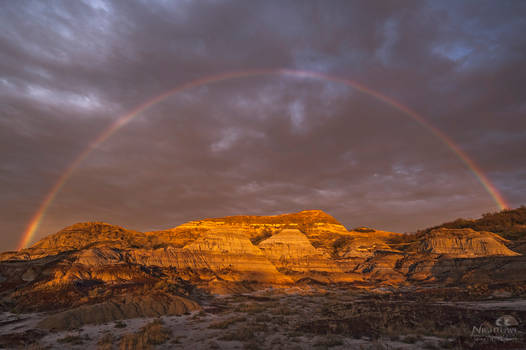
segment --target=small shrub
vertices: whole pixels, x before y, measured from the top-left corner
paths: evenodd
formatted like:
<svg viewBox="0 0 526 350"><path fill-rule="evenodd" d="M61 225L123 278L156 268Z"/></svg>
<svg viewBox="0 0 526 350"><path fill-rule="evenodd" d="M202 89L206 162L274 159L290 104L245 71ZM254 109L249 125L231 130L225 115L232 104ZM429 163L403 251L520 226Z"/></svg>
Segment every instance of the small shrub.
<svg viewBox="0 0 526 350"><path fill-rule="evenodd" d="M367 227L357 227L359 228L354 228L353 231L364 233L369 233L376 232L375 230Z"/></svg>
<svg viewBox="0 0 526 350"><path fill-rule="evenodd" d="M256 315L255 320L257 322L268 322L272 320L272 319L269 315L265 313L261 313L261 314Z"/></svg>
<svg viewBox="0 0 526 350"><path fill-rule="evenodd" d="M115 324L115 328L126 328L127 326L127 324L125 322L121 321L117 321Z"/></svg>
<svg viewBox="0 0 526 350"><path fill-rule="evenodd" d="M236 307L234 311L237 312L244 312L250 314L254 314L262 312L266 310L268 308L264 305L263 305L256 303L246 303L240 305Z"/></svg>
<svg viewBox="0 0 526 350"><path fill-rule="evenodd" d="M60 343L65 343L73 345L78 345L83 344L84 340L87 340L86 337L76 336L67 336L63 338L56 340Z"/></svg>
<svg viewBox="0 0 526 350"><path fill-rule="evenodd" d="M107 333L102 336L102 338L98 341L97 346L97 350L111 350L113 346L113 343L114 339L112 334L111 333Z"/></svg>
<svg viewBox="0 0 526 350"><path fill-rule="evenodd" d="M328 336L318 340L315 344L314 342L314 347L317 347L328 348L336 346L343 345L343 341L342 341L341 337L333 336Z"/></svg>
<svg viewBox="0 0 526 350"><path fill-rule="evenodd" d="M257 245L264 240L271 237L272 235L272 233L270 229L266 228L262 230L262 231L259 235L250 239L253 244L256 245Z"/></svg>
<svg viewBox="0 0 526 350"><path fill-rule="evenodd" d="M294 314L294 310L289 307L285 305L282 304L271 310L271 314L274 315L278 315L285 316Z"/></svg>
<svg viewBox="0 0 526 350"><path fill-rule="evenodd" d="M441 348L435 343L430 341L423 343L423 349L436 350Z"/></svg>
<svg viewBox="0 0 526 350"><path fill-rule="evenodd" d="M162 320L159 319L143 327L139 332L132 334L127 334L123 336L121 340L120 347L122 349L149 348L151 344L152 345L159 345L165 343L170 337L170 330L164 327Z"/></svg>
<svg viewBox="0 0 526 350"><path fill-rule="evenodd" d="M231 325L238 322L246 321L246 318L244 317L233 317L235 318L231 318L221 321L214 322L210 324L208 328L215 329L225 329L229 327Z"/></svg>
<svg viewBox="0 0 526 350"><path fill-rule="evenodd" d="M219 338L220 340L231 341L248 341L252 340L256 338L256 335L253 329L249 327L243 327L229 332Z"/></svg>
<svg viewBox="0 0 526 350"><path fill-rule="evenodd" d="M209 342L207 346L208 349L214 349L212 350L220 349L220 347L218 343L212 340L212 341Z"/></svg>
<svg viewBox="0 0 526 350"><path fill-rule="evenodd" d="M243 347L244 350L259 350L261 349L257 342L253 341L252 341L245 343Z"/></svg>
<svg viewBox="0 0 526 350"><path fill-rule="evenodd" d="M415 335L410 335L405 337L401 340L404 342L409 344L413 344L417 342L418 341L418 337L414 336Z"/></svg>

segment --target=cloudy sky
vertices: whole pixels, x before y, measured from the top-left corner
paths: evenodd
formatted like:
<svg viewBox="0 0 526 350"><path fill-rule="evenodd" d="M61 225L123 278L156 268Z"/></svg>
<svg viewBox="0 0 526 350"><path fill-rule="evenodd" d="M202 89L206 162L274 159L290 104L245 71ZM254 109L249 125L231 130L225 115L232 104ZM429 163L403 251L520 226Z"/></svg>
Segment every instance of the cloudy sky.
<svg viewBox="0 0 526 350"><path fill-rule="evenodd" d="M2 250L15 249L28 223L61 175L99 134L132 109L184 83L232 71L289 69L327 74L359 83L412 109L453 140L478 165L513 208L526 203L526 2L514 1L124 1L2 1L0 5L0 243ZM78 221L104 221L139 230L165 229L195 218L241 214L271 214L323 208L350 228L365 225L382 229L407 232L459 217L476 217L485 212L498 210L498 205L464 163L442 141L405 114L374 97L335 81L280 74L271 74L229 79L197 86L171 95L139 114L88 155L68 179L44 215L35 239Z"/></svg>

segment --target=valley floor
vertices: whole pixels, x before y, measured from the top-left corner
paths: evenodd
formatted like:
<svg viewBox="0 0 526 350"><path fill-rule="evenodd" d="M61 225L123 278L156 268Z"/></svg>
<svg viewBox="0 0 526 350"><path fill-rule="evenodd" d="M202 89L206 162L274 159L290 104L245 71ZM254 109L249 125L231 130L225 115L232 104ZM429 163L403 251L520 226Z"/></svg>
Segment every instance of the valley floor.
<svg viewBox="0 0 526 350"><path fill-rule="evenodd" d="M207 298L201 302L203 310L179 316L164 316L157 319L149 318L131 319L99 325L86 325L79 329L57 332L51 332L38 329L35 325L46 315L42 314L17 314L4 313L0 315L0 348L57 349L414 349L525 349L526 299L458 300L444 302L441 291L390 293L381 290L376 293L335 289L331 290L304 290L293 288L285 291L265 290L256 293Z"/></svg>

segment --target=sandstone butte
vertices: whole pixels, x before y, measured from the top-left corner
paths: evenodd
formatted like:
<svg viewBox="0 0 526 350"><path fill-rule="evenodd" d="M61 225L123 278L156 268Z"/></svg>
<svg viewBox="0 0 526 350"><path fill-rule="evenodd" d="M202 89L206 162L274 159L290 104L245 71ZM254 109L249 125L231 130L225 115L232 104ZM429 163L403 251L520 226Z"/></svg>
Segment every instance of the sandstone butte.
<svg viewBox="0 0 526 350"><path fill-rule="evenodd" d="M192 221L168 230L149 232L139 232L100 222L78 223L42 239L29 248L0 254L0 305L3 310L24 311L63 310L41 323L46 328L64 328L76 318L85 323L99 323L121 318L183 313L200 308L197 295L237 293L266 288L334 284L351 288L403 287L442 283L462 285L482 281L517 284L526 278L524 257L507 247L509 242L496 234L465 229L439 229L413 236L364 228L349 231L333 217L320 210L310 210L296 213L271 216L235 216Z"/></svg>

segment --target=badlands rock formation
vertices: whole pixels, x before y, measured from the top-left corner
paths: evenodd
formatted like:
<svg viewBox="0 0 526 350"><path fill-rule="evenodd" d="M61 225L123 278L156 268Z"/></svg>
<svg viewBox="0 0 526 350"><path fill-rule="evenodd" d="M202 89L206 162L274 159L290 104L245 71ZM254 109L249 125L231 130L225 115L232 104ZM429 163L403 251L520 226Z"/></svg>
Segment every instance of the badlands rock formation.
<svg viewBox="0 0 526 350"><path fill-rule="evenodd" d="M438 229L412 236L364 228L349 231L330 215L318 210L311 210L297 213L271 216L239 216L193 221L168 230L152 232L139 232L104 223L81 223L73 225L41 240L29 248L0 254L0 306L3 310L18 311L62 310L60 314L42 324L49 328L62 327L76 317L84 322L104 322L110 319L183 312L197 308L195 301L208 293L231 293L271 287L281 288L312 283L351 285L357 288L376 288L380 286L406 286L430 283L472 283L474 276L489 283L493 280L503 283L523 283L526 279L524 257L507 247L510 242L490 232L478 232L471 229ZM154 299L144 299L143 295L155 295ZM501 270L500 274L492 273L497 268Z"/></svg>
<svg viewBox="0 0 526 350"><path fill-rule="evenodd" d="M433 230L424 237L418 244L418 251L426 253L441 254L451 257L462 258L481 257L498 255L505 256L514 256L519 254L507 248L505 244L509 241L491 232L478 232L469 228L465 229L448 229L442 228Z"/></svg>
<svg viewBox="0 0 526 350"><path fill-rule="evenodd" d="M258 247L263 251L265 255L278 269L293 272L312 272L316 271L327 272L342 272L338 265L331 261L328 255L321 250L314 247L304 233L296 229L285 229L258 244Z"/></svg>

